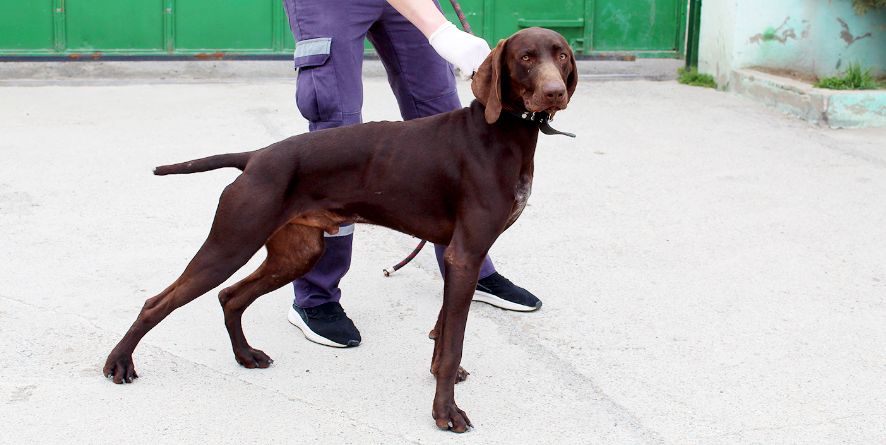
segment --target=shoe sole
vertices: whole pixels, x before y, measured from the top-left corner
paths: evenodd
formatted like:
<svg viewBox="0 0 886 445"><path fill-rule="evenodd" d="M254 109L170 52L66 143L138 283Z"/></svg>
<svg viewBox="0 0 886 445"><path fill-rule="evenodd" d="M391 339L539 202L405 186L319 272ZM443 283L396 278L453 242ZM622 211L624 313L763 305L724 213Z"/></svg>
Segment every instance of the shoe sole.
<svg viewBox="0 0 886 445"><path fill-rule="evenodd" d="M473 301L478 301L506 310L522 312L532 312L540 309L542 305L541 300L535 307L521 305L501 298L493 294L478 290L475 290Z"/></svg>
<svg viewBox="0 0 886 445"><path fill-rule="evenodd" d="M301 330L306 339L315 343L331 347L342 348L350 347L347 345L339 344L320 335L311 330L294 308L290 308L287 317L288 321L293 325ZM351 346L357 346L358 344Z"/></svg>

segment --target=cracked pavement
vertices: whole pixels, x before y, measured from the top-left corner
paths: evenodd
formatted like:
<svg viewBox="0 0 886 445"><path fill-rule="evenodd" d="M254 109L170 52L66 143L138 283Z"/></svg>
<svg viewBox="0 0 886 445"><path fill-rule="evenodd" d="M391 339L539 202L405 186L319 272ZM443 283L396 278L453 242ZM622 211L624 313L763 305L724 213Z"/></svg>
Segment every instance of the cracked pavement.
<svg viewBox="0 0 886 445"><path fill-rule="evenodd" d="M0 443L528 443L883 443L886 432L886 130L835 131L814 127L733 95L666 82L583 82L568 109L558 114L553 127L578 133L578 139L540 136L532 198L521 218L491 250L499 271L540 296L546 305L536 314L509 313L475 302L468 323L463 364L472 375L456 389L457 400L476 426L461 437L436 430L430 414L434 385L428 370L433 342L427 339L441 302L442 286L430 248L390 279L380 273L414 248L414 239L380 227L357 228L353 265L343 284L343 305L363 333L362 346L342 351L311 344L285 320L292 290L287 287L259 299L244 315L244 329L252 344L276 359L268 370L246 370L234 363L215 291L178 310L145 337L133 356L140 377L133 385L115 386L99 374L106 355L127 329L143 303L175 279L204 239L220 192L236 175L234 169L165 178L151 176L153 166L212 154L255 149L308 128L294 106L292 81L216 82L0 86L0 241L4 254L0 275L0 414L4 422ZM399 119L395 103L383 79L366 79L364 120ZM227 283L244 277L263 257L262 251ZM463 101L470 99L467 84L460 84Z"/></svg>

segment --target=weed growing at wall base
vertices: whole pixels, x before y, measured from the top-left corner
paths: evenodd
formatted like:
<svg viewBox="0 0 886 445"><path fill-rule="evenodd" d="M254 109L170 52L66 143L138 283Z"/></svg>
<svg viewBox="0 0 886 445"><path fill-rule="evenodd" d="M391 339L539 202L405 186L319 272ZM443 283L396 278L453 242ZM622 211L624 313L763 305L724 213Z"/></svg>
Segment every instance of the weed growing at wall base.
<svg viewBox="0 0 886 445"><path fill-rule="evenodd" d="M841 76L826 77L818 81L814 86L821 88L840 90L859 90L876 89L879 87L878 82L874 79L871 68L863 69L860 64L850 64L845 73Z"/></svg>
<svg viewBox="0 0 886 445"><path fill-rule="evenodd" d="M698 73L699 72L695 68L687 70L683 68L678 68L678 81L679 83L688 85L712 88L717 88L716 82L711 75Z"/></svg>
<svg viewBox="0 0 886 445"><path fill-rule="evenodd" d="M853 0L853 5L855 9L858 14L864 14L870 10L878 9L882 9L886 8L886 0Z"/></svg>

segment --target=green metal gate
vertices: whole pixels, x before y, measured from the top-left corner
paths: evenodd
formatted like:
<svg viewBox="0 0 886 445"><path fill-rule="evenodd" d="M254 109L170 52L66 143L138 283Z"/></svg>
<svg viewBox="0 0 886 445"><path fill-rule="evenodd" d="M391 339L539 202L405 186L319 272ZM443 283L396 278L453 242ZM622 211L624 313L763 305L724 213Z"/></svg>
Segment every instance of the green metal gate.
<svg viewBox="0 0 886 445"><path fill-rule="evenodd" d="M286 17L279 0L0 0L0 55L63 55L71 57L97 57L107 55L195 55L199 56L291 54L294 46Z"/></svg>
<svg viewBox="0 0 886 445"><path fill-rule="evenodd" d="M280 0L0 0L0 56L60 56L74 58L117 56L181 56L214 57L290 55L294 47L287 20ZM493 44L523 27L540 26L557 30L567 38L579 54L586 55L614 52L629 52L638 56L681 57L684 47L686 0L560 0L554 8L549 0L461 0L460 4L475 32ZM451 21L458 22L447 0L441 0Z"/></svg>

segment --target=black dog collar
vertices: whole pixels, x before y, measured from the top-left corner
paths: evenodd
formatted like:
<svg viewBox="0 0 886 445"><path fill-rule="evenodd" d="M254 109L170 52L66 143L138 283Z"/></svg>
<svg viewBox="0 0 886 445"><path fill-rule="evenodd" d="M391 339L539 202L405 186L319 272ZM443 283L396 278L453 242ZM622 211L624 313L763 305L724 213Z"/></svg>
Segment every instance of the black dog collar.
<svg viewBox="0 0 886 445"><path fill-rule="evenodd" d="M520 113L503 110L514 116L524 120L537 123L541 132L547 135L563 135L574 138L577 136L572 133L559 131L551 127L549 123L551 116L546 112L524 112Z"/></svg>

